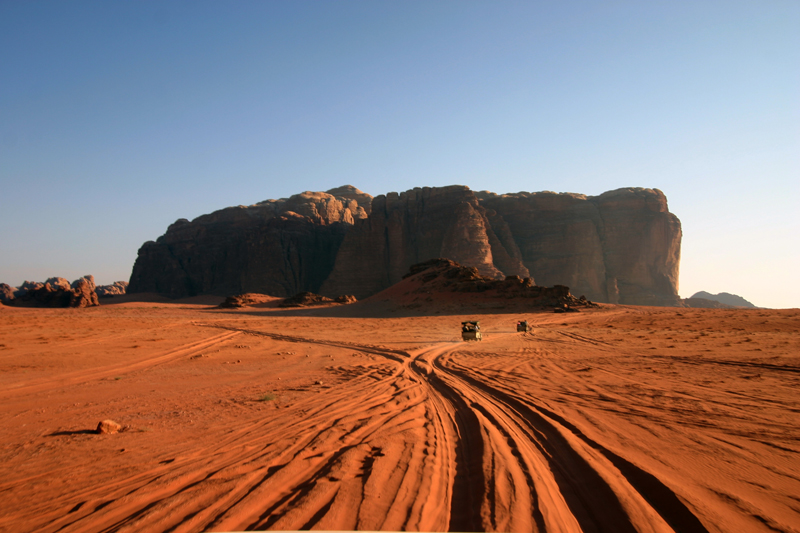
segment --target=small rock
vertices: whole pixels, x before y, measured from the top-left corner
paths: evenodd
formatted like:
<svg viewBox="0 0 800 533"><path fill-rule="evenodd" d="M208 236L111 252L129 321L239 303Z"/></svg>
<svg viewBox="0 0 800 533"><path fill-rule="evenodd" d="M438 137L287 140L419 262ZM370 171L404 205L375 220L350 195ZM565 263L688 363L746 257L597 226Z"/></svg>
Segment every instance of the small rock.
<svg viewBox="0 0 800 533"><path fill-rule="evenodd" d="M112 420L107 419L100 422L97 427L96 432L99 434L112 434L116 433L122 429L122 426Z"/></svg>
<svg viewBox="0 0 800 533"><path fill-rule="evenodd" d="M315 381L315 385L321 385L324 383L320 380L316 380L318 381Z"/></svg>

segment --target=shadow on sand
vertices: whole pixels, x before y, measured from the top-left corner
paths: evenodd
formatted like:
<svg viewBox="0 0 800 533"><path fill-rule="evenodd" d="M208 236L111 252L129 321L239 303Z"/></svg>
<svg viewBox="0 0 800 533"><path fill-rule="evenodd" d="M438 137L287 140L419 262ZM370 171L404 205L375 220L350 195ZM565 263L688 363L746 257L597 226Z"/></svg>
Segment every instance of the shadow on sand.
<svg viewBox="0 0 800 533"><path fill-rule="evenodd" d="M48 437L61 436L66 436L86 434L98 434L96 430L92 429L85 429L83 430L59 431L44 435Z"/></svg>

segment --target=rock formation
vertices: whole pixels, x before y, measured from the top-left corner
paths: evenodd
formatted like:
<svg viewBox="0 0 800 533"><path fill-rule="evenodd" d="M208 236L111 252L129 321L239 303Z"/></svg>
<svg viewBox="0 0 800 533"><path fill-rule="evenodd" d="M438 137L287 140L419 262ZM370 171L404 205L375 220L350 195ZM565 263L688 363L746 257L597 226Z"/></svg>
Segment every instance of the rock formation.
<svg viewBox="0 0 800 533"><path fill-rule="evenodd" d="M96 287L93 276L88 275L73 282L71 286L72 295L69 303L69 307L87 307L99 305L98 297L95 291Z"/></svg>
<svg viewBox="0 0 800 533"><path fill-rule="evenodd" d="M489 192L475 193L463 186L415 189L373 198L349 185L321 193L308 192L286 199L265 201L252 206L228 208L190 221L182 219L171 225L164 236L141 246L127 292L155 292L175 297L205 294L227 295L255 292L282 297L308 290L330 297L342 294L365 298L399 281L411 265L442 256L475 269L481 276L494 279L516 276L545 286L566 285L575 293L600 302L648 305L679 305L678 288L681 230L679 220L668 211L665 195L657 189L626 188L594 196L546 192L497 195Z"/></svg>
<svg viewBox="0 0 800 533"><path fill-rule="evenodd" d="M289 298L284 299L279 305L279 307L300 307L315 306L335 303L336 304L352 304L358 300L352 295L343 295L339 296L334 299L310 292L301 292Z"/></svg>
<svg viewBox="0 0 800 533"><path fill-rule="evenodd" d="M687 300L700 299L708 300L721 303L727 306L733 307L756 308L756 306L742 297L737 295L724 292L717 294L713 294L703 291L701 291L696 293Z"/></svg>
<svg viewBox="0 0 800 533"><path fill-rule="evenodd" d="M288 298L279 304L279 307L299 307L314 306L333 303L333 299L310 292L302 292Z"/></svg>
<svg viewBox="0 0 800 533"><path fill-rule="evenodd" d="M268 295L253 293L246 293L244 294L229 296L222 302L218 306L218 308L227 309L233 309L254 306L272 302L276 300L276 298Z"/></svg>
<svg viewBox="0 0 800 533"><path fill-rule="evenodd" d="M355 221L368 218L370 196L351 186L337 188L328 193L307 192L280 200L269 200L250 206L231 207L199 217L191 222L182 218L170 226L165 234L155 242L147 242L140 248L128 288L128 293L155 292L176 298L204 294L227 295L253 292L278 296L289 296L305 290L317 291L331 272L339 247L347 230Z"/></svg>
<svg viewBox="0 0 800 533"><path fill-rule="evenodd" d="M683 307L694 308L719 309L736 309L737 307L725 304L715 300L702 298L690 297L691 298L682 299L681 302Z"/></svg>
<svg viewBox="0 0 800 533"><path fill-rule="evenodd" d="M14 299L14 288L9 286L9 285L4 283L0 283L0 302L4 303L9 302Z"/></svg>
<svg viewBox="0 0 800 533"><path fill-rule="evenodd" d="M558 284L568 285L575 294L583 294L595 301L641 305L678 305L678 272L680 256L681 226L677 217L668 212L666 196L657 189L627 188L608 192L595 197L576 194L547 192L498 195L487 192L477 193L482 205L497 218L502 218L520 249L523 261L539 284L548 286Z"/></svg>
<svg viewBox="0 0 800 533"><path fill-rule="evenodd" d="M123 429L123 426L112 420L107 419L98 423L98 425L95 431L98 434L113 434L117 433Z"/></svg>
<svg viewBox="0 0 800 533"><path fill-rule="evenodd" d="M521 262L519 250L513 240L501 241L493 231L485 212L472 192L464 185L438 188L417 188L400 194L392 193L372 199L372 212L368 218L358 221L345 238L330 276L320 289L323 294L352 293L358 298L367 297L399 281L412 265L432 258L443 257L477 268L482 275L501 279L505 273L529 277L529 272Z"/></svg>
<svg viewBox="0 0 800 533"><path fill-rule="evenodd" d="M71 284L65 278L50 278L44 283L25 281L22 287L14 291L4 283L0 288L5 297L0 299L4 304L23 307L87 307L99 305L93 276L89 275L78 279ZM7 296L11 291L12 297Z"/></svg>
<svg viewBox="0 0 800 533"><path fill-rule="evenodd" d="M72 288L71 284L67 279L59 277L53 277L46 280L44 284L49 284L54 290L59 288L64 290L68 290Z"/></svg>
<svg viewBox="0 0 800 533"><path fill-rule="evenodd" d="M484 299L524 299L529 307L553 307L561 310L594 307L599 307L584 297L577 298L572 295L568 287L560 285L545 287L535 285L530 278L521 278L517 276L508 276L502 280L482 276L476 267L466 267L446 258L438 258L412 266L401 282L390 288L387 292L403 295L404 299L409 300L415 295L424 296L426 301L437 301L436 293L480 293Z"/></svg>
<svg viewBox="0 0 800 533"><path fill-rule="evenodd" d="M124 281L117 281L110 285L104 285L96 287L95 291L99 297L111 297L125 295L127 291L128 282Z"/></svg>

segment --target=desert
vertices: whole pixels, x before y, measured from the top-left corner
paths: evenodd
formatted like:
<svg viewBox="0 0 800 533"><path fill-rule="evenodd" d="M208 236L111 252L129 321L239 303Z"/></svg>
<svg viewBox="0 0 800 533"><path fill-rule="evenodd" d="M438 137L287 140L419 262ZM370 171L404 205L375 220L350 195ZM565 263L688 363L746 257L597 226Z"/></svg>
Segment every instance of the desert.
<svg viewBox="0 0 800 533"><path fill-rule="evenodd" d="M0 257L0 533L172 533L266 531L485 531L515 533L800 533L800 286L798 279L800 2L559 2L292 0L115 2L0 2Z"/></svg>
<svg viewBox="0 0 800 533"><path fill-rule="evenodd" d="M589 531L797 531L800 526L800 417L796 392L800 382L800 314L799 310L667 308L602 304L573 313L553 313L551 308L525 309L525 303L499 299L461 303L451 300L418 306L385 292L359 303L295 309L278 308L275 299L236 309L218 308L221 298L205 297L175 301L152 295L124 296L95 307L76 309L0 308L0 418L0 531L228 531L251 530ZM484 334L481 342L461 341L460 321L480 320ZM107 418L122 426L117 433L99 434L95 427ZM517 319L528 319L532 331L516 332Z"/></svg>

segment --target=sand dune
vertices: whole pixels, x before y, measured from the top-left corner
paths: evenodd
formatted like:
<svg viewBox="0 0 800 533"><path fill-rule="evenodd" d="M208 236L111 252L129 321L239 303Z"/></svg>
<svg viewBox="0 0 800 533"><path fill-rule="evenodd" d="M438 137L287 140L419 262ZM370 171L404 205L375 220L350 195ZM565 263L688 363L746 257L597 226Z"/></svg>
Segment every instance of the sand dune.
<svg viewBox="0 0 800 533"><path fill-rule="evenodd" d="M78 310L3 309L0 318L0 531L218 531L324 529L328 530L513 531L800 531L800 311L681 309L608 306L579 313L506 314L499 310L429 316L358 318L357 307L289 312L272 309L219 310L195 303L123 302L114 305ZM485 340L468 344L459 340L459 321L480 318ZM98 436L91 431L106 417L126 426L122 433ZM513 331L517 318L528 318L536 327L527 334Z"/></svg>

